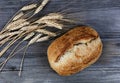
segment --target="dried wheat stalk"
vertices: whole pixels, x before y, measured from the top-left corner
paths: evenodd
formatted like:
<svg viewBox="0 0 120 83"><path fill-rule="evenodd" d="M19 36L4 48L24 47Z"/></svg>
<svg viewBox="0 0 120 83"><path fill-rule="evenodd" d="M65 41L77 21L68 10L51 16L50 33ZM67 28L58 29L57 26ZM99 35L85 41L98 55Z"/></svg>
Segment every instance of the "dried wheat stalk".
<svg viewBox="0 0 120 83"><path fill-rule="evenodd" d="M25 41L29 39L31 40L29 40L27 45L20 49L21 50L25 49L22 60L21 61L19 76L21 75L21 73L23 65L25 54L27 49L30 45L35 43L38 42L42 42L48 40L50 39L48 38L54 37L58 35L56 32L52 32L48 30L44 29L47 27L53 28L51 27L53 27L59 30L63 29L64 25L64 24L59 22L59 21L63 21L67 22L71 20L66 19L64 15L59 13L52 13L45 15L42 17L38 18L38 20L33 21L29 20L33 18L32 17L38 13L46 6L49 1L50 0L42 0L44 1L40 4L42 5L34 4L34 3L23 7L16 13L6 25L2 31L0 33L0 44L1 46L5 44L7 41L8 43L0 52L0 57L4 56L3 55L14 43L20 39L22 39L14 48L10 54L8 56L5 61L3 61L0 65L1 66L0 70L2 71L2 70L9 59L10 59L14 56L15 56L16 53L20 51L16 49L20 46L18 45L20 45ZM27 10L32 11L34 11L31 15L30 17L24 18L25 15L29 15L27 13L23 13L23 11L29 11ZM42 36L43 34L43 38Z"/></svg>

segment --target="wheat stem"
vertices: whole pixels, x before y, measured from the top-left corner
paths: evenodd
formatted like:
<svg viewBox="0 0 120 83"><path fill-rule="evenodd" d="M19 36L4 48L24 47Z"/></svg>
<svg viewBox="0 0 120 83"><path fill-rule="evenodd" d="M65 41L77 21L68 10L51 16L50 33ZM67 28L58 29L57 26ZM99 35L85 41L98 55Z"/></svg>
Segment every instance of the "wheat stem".
<svg viewBox="0 0 120 83"><path fill-rule="evenodd" d="M25 48L25 50L23 54L22 61L21 59L20 69L18 75L19 76L21 76L22 71L24 63L25 55L27 50L29 46L28 44Z"/></svg>
<svg viewBox="0 0 120 83"><path fill-rule="evenodd" d="M0 71L2 71L7 62L13 57L16 55L14 54L16 54L20 51L24 49L26 46L23 47L15 52L15 53L10 56L6 57L8 58L0 64L1 68L0 67ZM1 65L2 65L3 66L1 66Z"/></svg>
<svg viewBox="0 0 120 83"><path fill-rule="evenodd" d="M8 56L6 60L1 63L0 65L2 65L2 68L1 66L0 71L2 71L7 62L10 58L12 58L13 55L12 55L21 43L23 43L24 39L23 41L20 41L15 47L12 51Z"/></svg>
<svg viewBox="0 0 120 83"><path fill-rule="evenodd" d="M12 46L15 42L21 38L24 34L20 33L20 34L13 38L14 39L10 42L9 43L0 53L0 57Z"/></svg>
<svg viewBox="0 0 120 83"><path fill-rule="evenodd" d="M10 54L6 60L8 60L11 55L12 57L12 55L21 43L32 37L34 35L33 31L32 33L28 34L24 39L17 44ZM3 61L0 65L2 65L4 63Z"/></svg>

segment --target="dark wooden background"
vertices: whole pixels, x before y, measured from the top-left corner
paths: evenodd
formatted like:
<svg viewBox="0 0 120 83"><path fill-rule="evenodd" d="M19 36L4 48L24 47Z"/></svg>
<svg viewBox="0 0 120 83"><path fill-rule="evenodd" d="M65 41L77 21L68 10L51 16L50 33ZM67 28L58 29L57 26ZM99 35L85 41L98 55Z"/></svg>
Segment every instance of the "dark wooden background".
<svg viewBox="0 0 120 83"><path fill-rule="evenodd" d="M71 76L65 77L60 76L55 73L49 66L47 58L47 53L46 55L47 48L51 42L51 41L46 42L42 43L32 44L34 45L30 46L25 57L25 62L22 77L18 77L19 66L23 52L18 53L14 58L10 60L4 69L0 74L0 83L120 83L120 0L51 0L50 4L48 4L47 8L43 11L43 15L44 13L55 12L59 11L62 12L67 13L68 16L74 19L76 19L78 24L83 24L92 26L92 27L98 31L101 36L104 45L103 52L99 60L94 64L88 68L83 71ZM33 0L0 0L0 26L1 30L2 28L7 22L11 17L19 8ZM6 55L10 53L11 49L9 49L6 54ZM0 62L5 58L7 57L5 56L0 59ZM22 44L25 45L25 44L26 43Z"/></svg>

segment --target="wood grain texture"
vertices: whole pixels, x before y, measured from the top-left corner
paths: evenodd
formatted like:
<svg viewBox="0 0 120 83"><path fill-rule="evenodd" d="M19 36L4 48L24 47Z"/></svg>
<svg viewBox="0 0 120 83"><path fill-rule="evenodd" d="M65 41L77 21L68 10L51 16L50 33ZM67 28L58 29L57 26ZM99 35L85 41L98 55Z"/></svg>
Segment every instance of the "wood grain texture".
<svg viewBox="0 0 120 83"><path fill-rule="evenodd" d="M52 41L50 41L42 43L37 43L32 45L28 50L26 55L24 67L22 75L22 77L18 77L17 75L19 70L19 66L22 56L23 51L17 54L14 58L9 61L5 68L0 74L0 83L119 83L120 79L120 28L120 0L70 0L51 0L51 1L42 13L42 15L43 15L50 12L65 12L71 18L77 20L77 24L80 25L80 24L89 25L96 29L101 36L104 46L102 55L98 61L94 64L88 68L78 74L67 77L63 77L59 76L50 68L48 63L46 51L48 46ZM0 0L0 26L1 30L2 28L15 12L24 5L32 1L33 0ZM9 49L6 54L6 55L10 53L11 49ZM0 62L5 58L7 57L5 56L0 59ZM22 44L25 45L26 43Z"/></svg>

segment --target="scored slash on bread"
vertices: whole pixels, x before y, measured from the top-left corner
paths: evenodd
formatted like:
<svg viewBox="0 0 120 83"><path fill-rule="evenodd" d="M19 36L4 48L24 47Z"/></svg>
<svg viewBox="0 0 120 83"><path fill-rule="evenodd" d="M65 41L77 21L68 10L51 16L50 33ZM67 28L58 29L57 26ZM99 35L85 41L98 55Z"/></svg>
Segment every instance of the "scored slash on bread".
<svg viewBox="0 0 120 83"><path fill-rule="evenodd" d="M62 36L58 38L54 41L53 42L48 48L47 55L48 53L48 58L50 65L52 68L52 69L56 71L59 75L66 76L76 73L83 70L85 68L92 64L100 57L102 50L102 46L103 46L100 38L98 34L95 30L88 26L79 26L81 27L76 27L66 33Z"/></svg>

